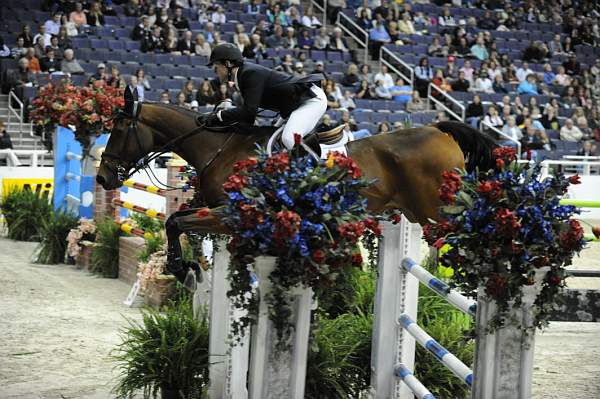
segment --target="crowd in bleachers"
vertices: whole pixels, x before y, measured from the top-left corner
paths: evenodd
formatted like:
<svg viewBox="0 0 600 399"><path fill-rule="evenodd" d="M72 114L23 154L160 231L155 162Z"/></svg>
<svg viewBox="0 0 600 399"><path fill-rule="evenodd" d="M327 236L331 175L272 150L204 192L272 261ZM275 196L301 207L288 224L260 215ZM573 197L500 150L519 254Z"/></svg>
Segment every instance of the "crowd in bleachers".
<svg viewBox="0 0 600 399"><path fill-rule="evenodd" d="M428 85L432 83L464 105L467 121L477 127L481 122L496 135L498 131L522 143L523 147L559 154L591 149L600 138L600 38L598 5L592 0L555 0L518 2L491 0L467 0L459 7L444 5L445 1L328 0L330 23L341 12L354 19L359 26L369 32L371 57L376 60L383 45L414 68L414 86L383 66L372 72L369 65L358 65L355 53L340 28L323 27L310 8L304 9L299 0L210 1L206 0L8 0L0 20L0 56L13 62L5 63L4 84L26 98L51 77L69 74L76 84L88 84L100 79L111 85L135 86L141 99L173 103L202 111L223 100L238 101L234 86L219 84L210 68L204 67L213 47L221 42L232 42L238 46L247 60L298 75L322 71L328 77L322 84L328 98L329 120L324 120L320 128L324 129L337 121L347 124L360 137L385 131L409 121L417 126L448 117L428 104ZM456 112L458 106L434 89L432 96Z"/></svg>

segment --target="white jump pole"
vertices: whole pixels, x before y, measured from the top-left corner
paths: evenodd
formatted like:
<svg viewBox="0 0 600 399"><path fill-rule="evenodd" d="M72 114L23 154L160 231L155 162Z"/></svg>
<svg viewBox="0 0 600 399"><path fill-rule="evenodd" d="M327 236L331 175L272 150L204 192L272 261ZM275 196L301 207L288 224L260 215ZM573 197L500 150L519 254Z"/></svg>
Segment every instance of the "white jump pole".
<svg viewBox="0 0 600 399"><path fill-rule="evenodd" d="M382 222L383 237L379 245L378 278L375 299L375 312L373 330L371 365L371 384L370 397L376 399L386 399L390 398L413 399L413 394L410 388L397 377L394 372L398 363L402 363L409 370L414 370L415 339L402 329L398 328L397 321L400 314L405 313L416 319L417 311L419 280L399 267L401 260L407 256L418 261L420 257L421 239L421 226L411 223L403 216L401 222L396 225L389 222Z"/></svg>

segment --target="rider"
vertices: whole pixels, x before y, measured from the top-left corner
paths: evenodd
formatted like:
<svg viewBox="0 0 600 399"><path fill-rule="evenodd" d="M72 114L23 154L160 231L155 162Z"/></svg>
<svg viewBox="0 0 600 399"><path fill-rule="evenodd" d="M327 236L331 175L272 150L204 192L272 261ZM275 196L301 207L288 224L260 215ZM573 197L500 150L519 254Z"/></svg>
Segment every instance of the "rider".
<svg viewBox="0 0 600 399"><path fill-rule="evenodd" d="M233 82L243 98L243 105L227 109L220 110L213 114L207 114L202 117L202 121L208 125L223 124L234 122L254 123L259 107L279 112L281 117L288 120L283 130L282 137L282 142L287 149L292 149L294 145L294 134L299 134L303 137L312 131L327 109L327 98L320 86L320 81L324 78L322 74L314 74L299 78L252 63L245 63L241 52L235 44L225 43L218 45L213 49L208 66L213 66L216 73L221 82Z"/></svg>

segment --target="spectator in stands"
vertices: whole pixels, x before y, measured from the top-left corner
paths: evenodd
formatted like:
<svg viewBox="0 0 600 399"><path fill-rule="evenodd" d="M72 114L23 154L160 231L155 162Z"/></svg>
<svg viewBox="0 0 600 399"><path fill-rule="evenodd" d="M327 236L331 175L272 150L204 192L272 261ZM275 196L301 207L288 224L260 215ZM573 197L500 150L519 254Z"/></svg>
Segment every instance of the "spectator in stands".
<svg viewBox="0 0 600 399"><path fill-rule="evenodd" d="M120 72L116 64L111 65L111 73L109 77L106 80L107 85L113 87L121 87L121 79ZM136 80L136 84L137 86L137 82Z"/></svg>
<svg viewBox="0 0 600 399"><path fill-rule="evenodd" d="M132 17L140 17L142 14L142 10L138 0L129 0L124 6L123 8L125 16Z"/></svg>
<svg viewBox="0 0 600 399"><path fill-rule="evenodd" d="M50 45L52 35L46 32L46 27L43 23L38 26L38 32L34 37L33 39L34 43L37 43L39 37L42 37L44 41L44 48L45 48Z"/></svg>
<svg viewBox="0 0 600 399"><path fill-rule="evenodd" d="M14 90L18 98L22 100L24 99L23 92L25 87L32 87L37 85L35 77L29 68L29 63L27 58L23 57L18 60L18 64L17 69L8 71L8 75L7 82L9 90Z"/></svg>
<svg viewBox="0 0 600 399"><path fill-rule="evenodd" d="M251 0L253 1L249 1L244 10L246 14L254 15L262 13L261 12L261 10L262 0Z"/></svg>
<svg viewBox="0 0 600 399"><path fill-rule="evenodd" d="M212 106L216 103L215 94L211 85L209 81L205 79L201 84L199 89L197 90L196 99L199 106Z"/></svg>
<svg viewBox="0 0 600 399"><path fill-rule="evenodd" d="M528 62L523 62L521 67L517 69L516 76L519 82L521 83L525 81L529 75L533 75L534 71L529 68L529 66Z"/></svg>
<svg viewBox="0 0 600 399"><path fill-rule="evenodd" d="M482 37L478 37L475 44L470 48L471 55L480 60L483 61L487 60L489 58L489 54L485 46L484 40Z"/></svg>
<svg viewBox="0 0 600 399"><path fill-rule="evenodd" d="M278 49L283 47L283 29L280 25L276 25L274 28L274 33L267 38L266 41L267 46L271 48Z"/></svg>
<svg viewBox="0 0 600 399"><path fill-rule="evenodd" d="M517 89L517 94L522 94L539 95L538 88L537 90L536 78L535 74L529 74L526 79L526 80L520 83Z"/></svg>
<svg viewBox="0 0 600 399"><path fill-rule="evenodd" d="M362 8L362 10L359 15L359 17L357 21L357 23L363 30L368 31L373 27L372 22L370 15L370 9L368 9Z"/></svg>
<svg viewBox="0 0 600 399"><path fill-rule="evenodd" d="M145 16L147 17L149 21L151 26L157 26L158 17L156 13L156 8L153 4L148 4L144 7L145 9L144 17ZM164 24L166 22L161 21L161 24Z"/></svg>
<svg viewBox="0 0 600 399"><path fill-rule="evenodd" d="M40 67L42 72L47 72L51 74L59 70L60 70L60 62L55 57L55 51L51 48L46 52L45 56L40 59Z"/></svg>
<svg viewBox="0 0 600 399"><path fill-rule="evenodd" d="M58 12L54 12L51 18L52 19L47 20L45 23L46 32L51 35L57 35L61 24L60 22L62 13Z"/></svg>
<svg viewBox="0 0 600 399"><path fill-rule="evenodd" d="M137 79L138 83L138 92L140 85L144 90L150 90L151 86L149 81L145 75L145 71L141 68L139 68L135 71L135 75Z"/></svg>
<svg viewBox="0 0 600 399"><path fill-rule="evenodd" d="M284 72L289 74L293 74L293 60L291 54L285 54L283 58L282 62L276 69Z"/></svg>
<svg viewBox="0 0 600 399"><path fill-rule="evenodd" d="M506 123L502 129L503 134L517 141L521 140L523 136L521 129L517 125L514 116L509 116ZM502 144L505 145L511 145L512 141L507 141Z"/></svg>
<svg viewBox="0 0 600 399"><path fill-rule="evenodd" d="M61 18L61 28L64 28L67 36L72 37L72 36L76 36L80 33L75 23L69 21L67 15L63 15ZM60 34L60 29L59 31L59 36Z"/></svg>
<svg viewBox="0 0 600 399"><path fill-rule="evenodd" d="M421 97L426 97L429 84L433 78L433 69L429 66L429 62L427 57L422 57L419 62L418 66L414 69L415 77L415 88L419 93Z"/></svg>
<svg viewBox="0 0 600 399"><path fill-rule="evenodd" d="M389 73L388 68L386 65L382 64L379 72L374 76L373 80L376 82L380 80L383 82L383 86L387 89L390 89L393 85L394 87L394 81L392 75Z"/></svg>
<svg viewBox="0 0 600 399"><path fill-rule="evenodd" d="M459 70L459 72L463 72L465 79L472 85L474 81L474 75L475 71L474 68L472 68L470 60L465 60L464 65Z"/></svg>
<svg viewBox="0 0 600 399"><path fill-rule="evenodd" d="M371 99L375 98L375 94L372 89L368 81L364 79L360 81L360 85L357 90L356 93L356 98L361 99Z"/></svg>
<svg viewBox="0 0 600 399"><path fill-rule="evenodd" d="M486 71L482 69L479 73L478 77L475 81L475 83L472 90L485 93L494 93L493 84L489 77L489 75Z"/></svg>
<svg viewBox="0 0 600 399"><path fill-rule="evenodd" d="M335 127L335 123L336 122L332 121L330 114L324 114L321 120L321 123L314 129L318 132L325 132L330 130L334 128Z"/></svg>
<svg viewBox="0 0 600 399"><path fill-rule="evenodd" d="M541 140L540 136L536 134L536 129L532 126L527 126L524 131L525 133L521 141L521 146L523 153L528 152L526 151L532 152L532 158L534 159L538 156L534 150L539 150L543 148L544 144Z"/></svg>
<svg viewBox="0 0 600 399"><path fill-rule="evenodd" d="M443 27L447 27L452 28L456 26L457 26L457 24L450 12L449 8L447 6L443 8L442 13L443 14L438 17L438 24Z"/></svg>
<svg viewBox="0 0 600 399"><path fill-rule="evenodd" d="M172 22L176 29L180 31L185 31L190 29L189 21L188 20L184 15L183 17L183 11L181 7L176 7L175 9L175 13Z"/></svg>
<svg viewBox="0 0 600 399"><path fill-rule="evenodd" d="M191 80L187 80L184 85L180 93L183 93L185 97L185 103L190 104L194 99L194 82Z"/></svg>
<svg viewBox="0 0 600 399"><path fill-rule="evenodd" d="M167 27L167 32L166 37L164 40L164 51L168 53L176 54L181 55L181 52L178 50L179 42L176 29Z"/></svg>
<svg viewBox="0 0 600 399"><path fill-rule="evenodd" d="M55 55L56 53L57 58L62 59L62 56L64 49L61 48L58 43L58 37L53 35L51 39L51 42L50 46L47 47L47 49L51 48L55 50Z"/></svg>
<svg viewBox="0 0 600 399"><path fill-rule="evenodd" d="M169 104L171 103L169 91L167 90L163 90L160 95L160 97L159 102L163 104Z"/></svg>
<svg viewBox="0 0 600 399"><path fill-rule="evenodd" d="M433 37L432 42L428 47L427 51L427 55L435 57L439 57L444 56L443 49L438 36L434 36L436 37Z"/></svg>
<svg viewBox="0 0 600 399"><path fill-rule="evenodd" d="M561 35L557 33L556 35L555 33L553 40L549 42L548 46L550 51L553 56L564 54L563 48L561 40Z"/></svg>
<svg viewBox="0 0 600 399"><path fill-rule="evenodd" d="M276 19L283 27L288 25L287 19L285 14L283 10L282 11L279 3L274 3L271 7L267 8L266 14L268 22L271 24L275 24Z"/></svg>
<svg viewBox="0 0 600 399"><path fill-rule="evenodd" d="M567 54L574 53L575 51L575 49L573 41L571 37L569 36L568 35L565 39L565 40L563 43L563 54Z"/></svg>
<svg viewBox="0 0 600 399"><path fill-rule="evenodd" d="M78 29L83 26L87 25L87 17L83 9L83 4L79 1L75 3L75 10L70 13L69 17L69 21L75 24L75 25Z"/></svg>
<svg viewBox="0 0 600 399"><path fill-rule="evenodd" d="M390 133L391 131L391 127L389 123L390 122L385 121L378 123L377 133L375 134L381 134Z"/></svg>
<svg viewBox="0 0 600 399"><path fill-rule="evenodd" d="M402 18L398 23L398 28L399 32L406 34L417 34L417 32L415 28L412 19L411 21L410 13L406 12L402 14Z"/></svg>
<svg viewBox="0 0 600 399"><path fill-rule="evenodd" d="M340 108L342 108L351 111L355 109L356 105L353 99L352 92L351 94L350 90L345 90L343 96L339 101Z"/></svg>
<svg viewBox="0 0 600 399"><path fill-rule="evenodd" d="M150 37L152 33L150 22L147 16L142 16L140 24L136 25L133 31L131 36L133 40L143 40Z"/></svg>
<svg viewBox="0 0 600 399"><path fill-rule="evenodd" d="M73 48L71 39L67 33L67 29L64 25L59 29L59 33L57 36L57 43L60 48L64 50L69 48Z"/></svg>
<svg viewBox="0 0 600 399"><path fill-rule="evenodd" d="M93 26L99 27L105 25L105 21L104 16L101 9L99 1L93 1L91 5L87 14L87 19L88 25Z"/></svg>
<svg viewBox="0 0 600 399"><path fill-rule="evenodd" d="M328 49L333 50L344 52L349 52L349 48L345 38L343 37L341 28L336 26L333 30L332 38L330 38L329 45Z"/></svg>
<svg viewBox="0 0 600 399"><path fill-rule="evenodd" d="M33 47L31 47L27 49L27 54L26 52L25 58L27 58L29 62L29 67L32 73L37 73L41 72L41 68L39 60L35 55L35 51Z"/></svg>
<svg viewBox="0 0 600 399"><path fill-rule="evenodd" d="M190 103L186 102L186 97L185 93L181 92L178 92L176 97L176 101L175 105L186 109L191 109L191 100Z"/></svg>
<svg viewBox="0 0 600 399"><path fill-rule="evenodd" d="M31 35L31 30L30 25L26 24L24 25L23 25L21 33L17 36L17 40L19 38L23 38L24 42L24 46L28 48L33 46L34 43L32 33Z"/></svg>
<svg viewBox="0 0 600 399"><path fill-rule="evenodd" d="M304 69L304 64L303 66L302 62L297 61L294 66L294 68L293 75L297 77L303 77L307 76L307 74Z"/></svg>
<svg viewBox="0 0 600 399"><path fill-rule="evenodd" d="M358 84L360 80L358 73L358 68L356 64L352 63L350 63L347 70L342 79L341 83L345 86L354 86Z"/></svg>
<svg viewBox="0 0 600 399"><path fill-rule="evenodd" d="M330 38L327 33L327 29L325 27L321 27L317 36L315 37L314 44L315 49L320 50L326 50L329 46L330 42Z"/></svg>
<svg viewBox="0 0 600 399"><path fill-rule="evenodd" d="M588 125L587 119L584 116L576 118L577 126L580 130L582 133L582 140L586 140L593 139L593 134L592 130Z"/></svg>
<svg viewBox="0 0 600 399"><path fill-rule="evenodd" d="M310 31L307 29L302 29L300 38L298 40L298 47L302 49L309 50L313 48L314 46L314 40L310 35Z"/></svg>
<svg viewBox="0 0 600 399"><path fill-rule="evenodd" d="M465 116L468 123L475 128L478 128L479 122L484 115L484 111L480 96L475 94L471 103L467 107L465 112Z"/></svg>
<svg viewBox="0 0 600 399"><path fill-rule="evenodd" d="M26 55L27 51L27 49L24 45L24 39L20 36L17 40L16 46L11 49L11 54L12 58L17 59L18 59Z"/></svg>
<svg viewBox="0 0 600 399"><path fill-rule="evenodd" d="M314 12L312 7L313 6L309 7L308 8L304 14L301 19L301 25L306 28L310 28L315 29L320 28L322 25L318 18L314 17Z"/></svg>
<svg viewBox="0 0 600 399"><path fill-rule="evenodd" d="M496 75L495 74L493 83L492 88L495 93L508 93L508 91L505 87L503 79L502 74L498 75Z"/></svg>
<svg viewBox="0 0 600 399"><path fill-rule="evenodd" d="M384 21L380 14L376 14L376 18L373 22L373 27L369 33L371 55L374 60L378 60L380 48L387 43L391 43L391 39L385 27Z"/></svg>
<svg viewBox="0 0 600 399"><path fill-rule="evenodd" d="M449 56L448 55L446 68L444 70L444 76L445 76L450 79L455 79L457 78L459 74L459 70L455 62L455 57L453 56Z"/></svg>
<svg viewBox="0 0 600 399"><path fill-rule="evenodd" d="M365 12L368 19L371 20L373 15L372 12L369 0L362 0L362 5L357 8L356 9L356 17L361 17Z"/></svg>
<svg viewBox="0 0 600 399"><path fill-rule="evenodd" d="M551 151L555 149L556 145L549 138L544 130L540 129L536 129L535 134L542 146L542 149L546 151Z"/></svg>
<svg viewBox="0 0 600 399"><path fill-rule="evenodd" d="M84 70L74 56L74 53L72 49L66 49L64 52L64 57L61 62L61 71L64 73L74 75L80 75L84 74Z"/></svg>
<svg viewBox="0 0 600 399"><path fill-rule="evenodd" d="M153 52L160 53L165 52L165 44L161 35L161 28L156 26L153 30L152 35L142 40L141 51L144 52Z"/></svg>
<svg viewBox="0 0 600 399"><path fill-rule="evenodd" d="M10 149L14 148L12 143L11 138L6 129L4 121L0 121L0 149L4 150L5 149Z"/></svg>
<svg viewBox="0 0 600 399"><path fill-rule="evenodd" d="M436 69L435 76L432 80L432 84L436 86L445 92L451 92L452 88L449 82L445 77L442 69ZM436 91L432 91L432 95L443 101L446 101L442 97L440 93Z"/></svg>
<svg viewBox="0 0 600 399"><path fill-rule="evenodd" d="M556 115L557 110L551 105L547 105L544 110L542 117L540 118L540 122L546 129L555 130L560 130L560 124L558 119Z"/></svg>
<svg viewBox="0 0 600 399"><path fill-rule="evenodd" d="M451 86L453 91L464 92L470 91L469 90L470 84L468 80L465 78L465 74L464 71L460 71L457 79L453 82Z"/></svg>
<svg viewBox="0 0 600 399"><path fill-rule="evenodd" d="M385 88L383 80L379 79L380 80L376 80L375 93L377 98L379 99L383 99L388 100L392 99L392 95L390 90L386 87Z"/></svg>
<svg viewBox="0 0 600 399"><path fill-rule="evenodd" d="M363 64L360 71L359 78L361 80L366 80L370 86L373 82L374 84L373 75L370 70L370 66L367 64Z"/></svg>
<svg viewBox="0 0 600 399"><path fill-rule="evenodd" d="M319 73L323 74L327 79L328 77L328 75L326 69L325 71L325 66L323 61L319 60L314 63L314 68L312 72L311 71L312 74ZM312 62L309 59L304 64ZM302 54L304 53L299 53Z"/></svg>
<svg viewBox="0 0 600 399"><path fill-rule="evenodd" d="M302 18L296 7L292 5L284 12L288 26L292 26L296 29L299 29L302 25L301 18Z"/></svg>
<svg viewBox="0 0 600 399"><path fill-rule="evenodd" d="M223 6L218 6L215 12L213 12L211 16L211 20L213 24L218 25L224 24L228 21L227 20L224 10Z"/></svg>
<svg viewBox="0 0 600 399"><path fill-rule="evenodd" d="M500 117L496 108L493 104L492 106L490 106L486 115L483 120L486 129L490 127L495 128L501 130L503 127L504 123L501 117Z"/></svg>
<svg viewBox="0 0 600 399"><path fill-rule="evenodd" d="M425 111L427 107L426 103L422 100L418 90L414 90L412 94L411 99L407 102L407 106L406 107L407 111L413 113L418 112Z"/></svg>
<svg viewBox="0 0 600 399"><path fill-rule="evenodd" d="M188 30L183 33L183 34L177 45L177 50L183 54L184 55L188 55L193 54L193 53L195 49L195 44L192 40L192 32Z"/></svg>
<svg viewBox="0 0 600 399"><path fill-rule="evenodd" d="M210 57L211 51L212 51L210 46L205 40L204 35L200 34L196 35L194 46L194 54L206 57Z"/></svg>
<svg viewBox="0 0 600 399"><path fill-rule="evenodd" d="M496 20L492 14L490 10L486 10L484 14L479 20L477 25L480 29L489 30L494 30L497 28L498 24Z"/></svg>
<svg viewBox="0 0 600 399"><path fill-rule="evenodd" d="M573 120L569 118L570 119L566 119L565 124L560 130L560 139L566 141L576 142L580 141L583 137L583 133L581 131L578 127L574 125Z"/></svg>
<svg viewBox="0 0 600 399"><path fill-rule="evenodd" d="M5 43L3 38L4 37L0 36L0 59L3 58L10 58L11 56L11 51Z"/></svg>
<svg viewBox="0 0 600 399"><path fill-rule="evenodd" d="M286 35L282 40L282 47L288 49L294 49L298 47L298 41L296 37L295 36L295 31L293 27L288 27L286 31Z"/></svg>
<svg viewBox="0 0 600 399"><path fill-rule="evenodd" d="M588 140L584 141L581 148L577 151L576 155L581 156L587 156L592 157L597 155L596 151L597 147L591 140ZM2 148L1 145L0 143L0 148Z"/></svg>

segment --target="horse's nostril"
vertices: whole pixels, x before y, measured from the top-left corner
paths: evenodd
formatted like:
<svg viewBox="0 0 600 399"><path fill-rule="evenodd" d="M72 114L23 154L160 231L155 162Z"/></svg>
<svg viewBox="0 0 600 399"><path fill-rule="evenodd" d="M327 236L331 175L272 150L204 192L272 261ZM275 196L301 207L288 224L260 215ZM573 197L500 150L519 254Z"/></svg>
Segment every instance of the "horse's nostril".
<svg viewBox="0 0 600 399"><path fill-rule="evenodd" d="M97 175L96 178L97 183L101 185L104 185L105 181L105 178L103 176L99 175Z"/></svg>

